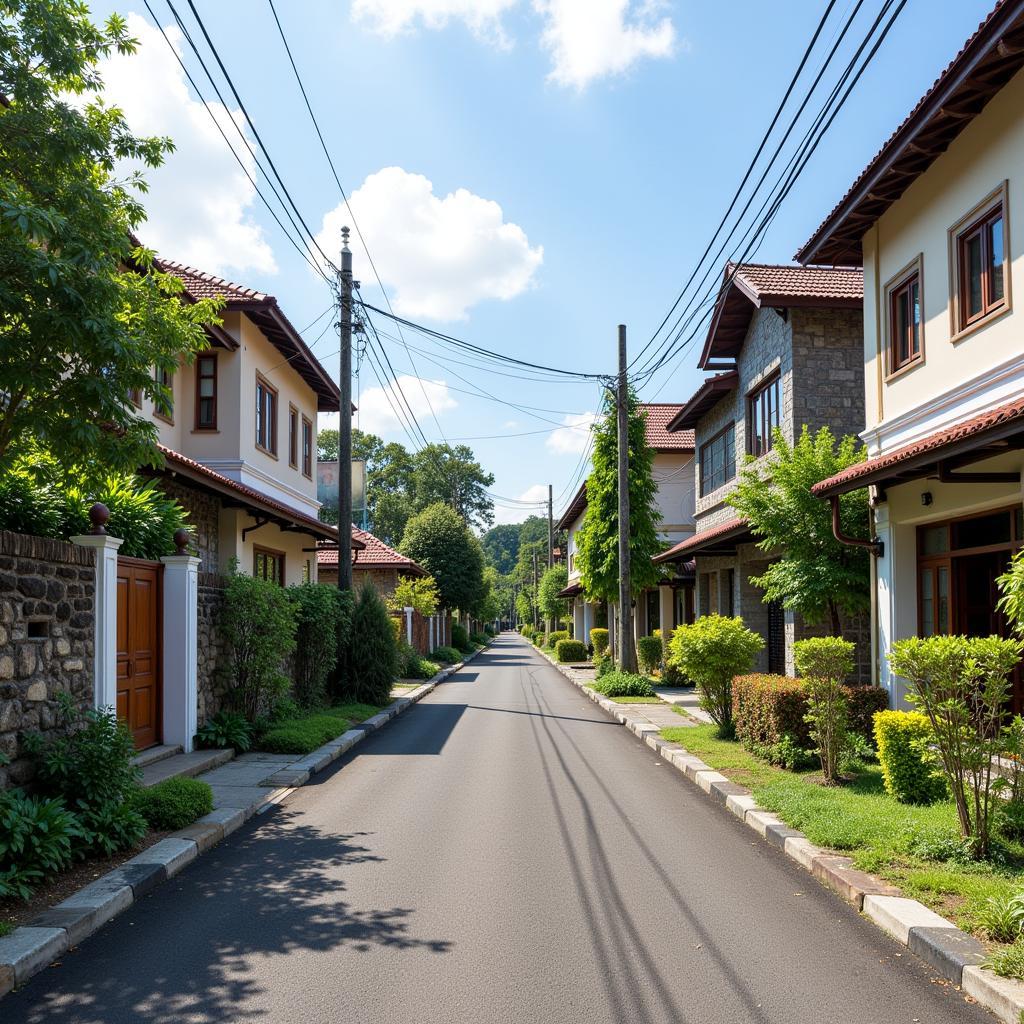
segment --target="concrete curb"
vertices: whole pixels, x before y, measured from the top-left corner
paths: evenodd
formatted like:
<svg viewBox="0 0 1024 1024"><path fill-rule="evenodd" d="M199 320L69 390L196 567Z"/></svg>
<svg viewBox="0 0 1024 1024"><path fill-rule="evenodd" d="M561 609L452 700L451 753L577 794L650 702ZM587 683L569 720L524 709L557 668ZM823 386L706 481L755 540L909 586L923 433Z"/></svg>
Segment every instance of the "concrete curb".
<svg viewBox="0 0 1024 1024"><path fill-rule="evenodd" d="M679 745L652 734L652 726L629 718L629 706L612 703L575 676L570 669L541 652L560 674L694 783L711 798L721 804L764 839L835 892L962 991L1008 1024L1020 1024L1024 1017L1024 982L1002 978L983 968L984 948L979 941L918 901L904 897L898 888L853 867L851 859L819 848L772 813L758 807L750 791L723 776Z"/></svg>
<svg viewBox="0 0 1024 1024"><path fill-rule="evenodd" d="M242 826L253 815L269 810L368 736L408 709L478 654L478 650L459 663L445 668L431 679L393 701L386 709L267 779L275 788L245 808L220 808L158 842L53 907L40 913L29 923L0 938L0 998L60 958L161 883L177 875L188 864Z"/></svg>

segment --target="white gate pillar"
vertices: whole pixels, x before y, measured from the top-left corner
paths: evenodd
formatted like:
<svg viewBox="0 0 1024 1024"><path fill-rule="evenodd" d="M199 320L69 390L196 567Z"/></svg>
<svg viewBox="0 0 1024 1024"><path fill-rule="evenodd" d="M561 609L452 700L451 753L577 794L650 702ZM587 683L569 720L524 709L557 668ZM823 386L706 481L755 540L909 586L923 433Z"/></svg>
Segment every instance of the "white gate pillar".
<svg viewBox="0 0 1024 1024"><path fill-rule="evenodd" d="M404 609L406 624L406 633L407 641L411 647L413 644L413 614L414 608L410 606L406 606Z"/></svg>
<svg viewBox="0 0 1024 1024"><path fill-rule="evenodd" d="M180 530L175 533L177 554L159 559L164 564L163 585L163 742L169 745L180 745L185 752L191 752L198 725L198 690L197 679L198 657L198 570L200 559L187 554L188 531Z"/></svg>

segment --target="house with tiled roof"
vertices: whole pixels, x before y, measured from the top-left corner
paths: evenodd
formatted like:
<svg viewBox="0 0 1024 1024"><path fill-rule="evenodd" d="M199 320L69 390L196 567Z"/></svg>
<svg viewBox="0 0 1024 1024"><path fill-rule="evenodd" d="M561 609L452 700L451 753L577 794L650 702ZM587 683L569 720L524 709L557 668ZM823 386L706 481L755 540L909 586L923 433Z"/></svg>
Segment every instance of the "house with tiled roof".
<svg viewBox="0 0 1024 1024"><path fill-rule="evenodd" d="M866 461L818 485L815 493L829 502L854 489L869 488L872 524L874 676L898 705L905 696L904 684L889 672L887 654L895 639L938 634L1007 635L1009 626L998 608L996 580L1024 541L1021 481L1024 470L1024 348L1013 302L1014 287L1024 276L1024 58L1024 1L999 2L798 253L800 261L863 266L865 283L863 345ZM1024 710L1024 688L1019 667L1014 677L1013 710Z"/></svg>
<svg viewBox="0 0 1024 1024"><path fill-rule="evenodd" d="M676 545L694 533L694 483L693 472L694 440L692 431L669 431L669 425L682 409L678 403L640 403L645 417L645 441L654 454L653 476L657 486L656 503L659 517L658 532L666 546ZM584 480L556 523L556 531L567 533L567 556L568 584L562 595L570 600L575 636L589 642L589 630L596 626L608 626L608 610L585 600L576 559L578 535L586 513L586 484ZM635 624L638 637L666 625L671 628L692 616L692 575L668 565L659 586L644 592L638 597Z"/></svg>
<svg viewBox="0 0 1024 1024"><path fill-rule="evenodd" d="M695 530L654 559L663 566L687 567L695 574L695 615L714 613L742 616L747 626L762 634L765 642L757 667L761 671L793 673L793 642L812 632L809 626L779 605L762 601L761 591L750 582L772 562L772 553L761 551L747 526L727 502L745 457L769 464L775 427L791 443L805 425L813 432L825 424L838 436L860 432L864 417L862 347L863 272L858 268L728 263L725 268L698 366L709 374L663 429L694 439ZM862 624L854 622L849 630L859 645L863 673L867 672L870 657Z"/></svg>
<svg viewBox="0 0 1024 1024"><path fill-rule="evenodd" d="M352 560L353 590L358 591L368 581L384 599L393 594L401 577L423 577L428 575L427 571L416 562L392 548L371 533L353 526L352 531L354 543L350 556ZM333 586L337 584L339 550L337 545L321 547L316 554L319 581Z"/></svg>

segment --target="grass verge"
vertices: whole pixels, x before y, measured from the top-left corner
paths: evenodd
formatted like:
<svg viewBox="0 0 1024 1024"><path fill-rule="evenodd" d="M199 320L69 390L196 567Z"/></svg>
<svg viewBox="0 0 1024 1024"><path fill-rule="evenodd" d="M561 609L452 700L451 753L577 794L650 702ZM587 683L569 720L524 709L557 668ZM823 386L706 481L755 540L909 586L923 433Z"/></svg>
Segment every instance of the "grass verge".
<svg viewBox="0 0 1024 1024"><path fill-rule="evenodd" d="M664 703L659 697L639 696L618 696L607 698L616 703L627 704L642 704L655 705Z"/></svg>
<svg viewBox="0 0 1024 1024"><path fill-rule="evenodd" d="M294 754L308 754L347 731L351 725L363 721L382 709L374 705L355 703L347 703L297 717L276 722L260 736L254 748L263 752Z"/></svg>

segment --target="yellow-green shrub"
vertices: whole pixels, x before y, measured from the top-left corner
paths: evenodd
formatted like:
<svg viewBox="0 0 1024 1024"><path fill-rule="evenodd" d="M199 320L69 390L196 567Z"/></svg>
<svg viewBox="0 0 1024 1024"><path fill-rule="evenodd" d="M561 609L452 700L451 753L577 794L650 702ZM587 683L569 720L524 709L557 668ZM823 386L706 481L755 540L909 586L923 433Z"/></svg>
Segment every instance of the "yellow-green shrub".
<svg viewBox="0 0 1024 1024"><path fill-rule="evenodd" d="M637 653L641 671L650 675L660 666L662 654L662 641L660 637L651 635L637 638Z"/></svg>
<svg viewBox="0 0 1024 1024"><path fill-rule="evenodd" d="M935 771L927 756L926 746L933 736L930 724L926 716L920 712L885 710L874 714L874 731L886 789L897 801L910 804L930 804L942 798L946 795L946 783Z"/></svg>
<svg viewBox="0 0 1024 1024"><path fill-rule="evenodd" d="M599 627L590 629L590 640L593 646L595 655L602 655L607 651L609 644L609 632L607 628L601 628Z"/></svg>
<svg viewBox="0 0 1024 1024"><path fill-rule="evenodd" d="M547 639L548 646L557 649L557 645L560 641L570 639L568 630L555 630L550 633Z"/></svg>
<svg viewBox="0 0 1024 1024"><path fill-rule="evenodd" d="M587 656L586 648L582 641L564 638L555 643L556 657L558 661L563 663L572 662L582 662L586 660Z"/></svg>

